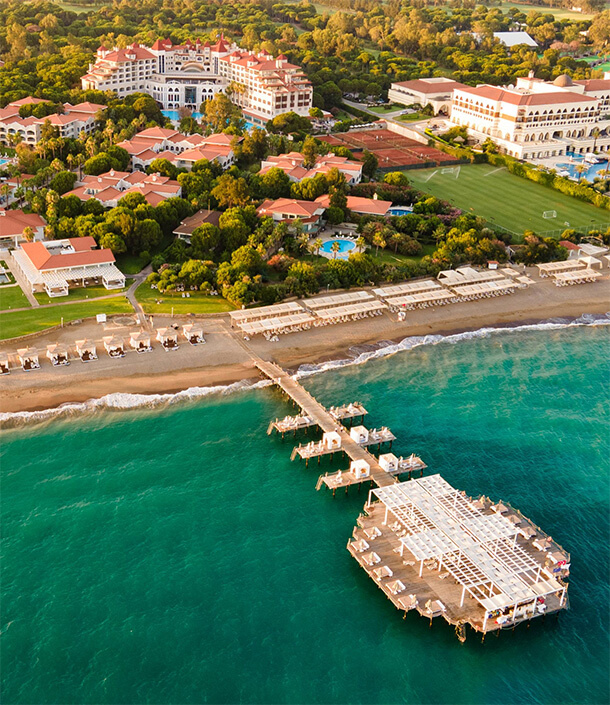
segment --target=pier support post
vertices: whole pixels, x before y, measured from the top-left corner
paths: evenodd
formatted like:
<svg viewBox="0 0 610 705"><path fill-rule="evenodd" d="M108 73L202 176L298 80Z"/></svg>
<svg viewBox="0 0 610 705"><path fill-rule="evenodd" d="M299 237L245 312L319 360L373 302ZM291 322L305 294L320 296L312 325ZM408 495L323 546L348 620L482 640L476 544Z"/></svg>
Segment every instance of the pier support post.
<svg viewBox="0 0 610 705"><path fill-rule="evenodd" d="M308 466L309 458L306 458L305 461L305 465L307 469Z"/></svg>

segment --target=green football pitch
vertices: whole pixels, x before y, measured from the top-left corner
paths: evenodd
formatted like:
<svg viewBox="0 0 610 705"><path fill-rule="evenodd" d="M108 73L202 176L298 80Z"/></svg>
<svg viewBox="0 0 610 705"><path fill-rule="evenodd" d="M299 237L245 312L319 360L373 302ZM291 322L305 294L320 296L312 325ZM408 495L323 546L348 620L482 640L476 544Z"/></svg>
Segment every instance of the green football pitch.
<svg viewBox="0 0 610 705"><path fill-rule="evenodd" d="M610 211L599 208L523 178L511 174L503 167L499 168L487 164L473 165L467 164L451 170L441 168L405 171L407 176L417 189L449 202L465 212L482 216L492 224L500 226L510 231L519 239L524 230L533 230L538 233L557 234L569 227L578 228L602 224L610 225Z"/></svg>

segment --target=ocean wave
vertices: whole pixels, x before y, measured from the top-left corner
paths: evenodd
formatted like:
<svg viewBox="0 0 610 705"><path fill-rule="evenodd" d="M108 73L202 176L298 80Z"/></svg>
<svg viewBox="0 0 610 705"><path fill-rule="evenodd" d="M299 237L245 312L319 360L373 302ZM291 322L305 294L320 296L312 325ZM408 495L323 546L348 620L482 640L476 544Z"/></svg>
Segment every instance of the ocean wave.
<svg viewBox="0 0 610 705"><path fill-rule="evenodd" d="M194 401L212 395L226 395L246 390L262 388L273 384L268 380L250 382L243 380L232 384L203 387L191 387L175 393L149 394L112 393L99 398L76 403L68 403L52 408L36 411L12 412L0 413L0 426L6 429L32 423L39 423L63 417L75 416L100 411L122 411L143 408L151 409L186 401ZM332 360L318 364L305 364L300 366L293 377L297 380L331 370L353 365L359 365L373 359L378 359L419 347L443 343L456 344L462 341L489 337L493 335L526 331L545 331L586 326L610 325L610 312L602 315L584 314L576 319L556 318L537 323L483 328L449 335L435 334L407 337L397 343L383 340L375 345L352 347L352 357Z"/></svg>

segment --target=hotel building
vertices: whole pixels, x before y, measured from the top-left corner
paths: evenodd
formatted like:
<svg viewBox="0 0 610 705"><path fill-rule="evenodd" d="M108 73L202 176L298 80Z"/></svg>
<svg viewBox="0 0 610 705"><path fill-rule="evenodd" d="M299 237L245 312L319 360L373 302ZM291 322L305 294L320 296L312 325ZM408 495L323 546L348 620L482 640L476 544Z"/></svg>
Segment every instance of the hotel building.
<svg viewBox="0 0 610 705"><path fill-rule="evenodd" d="M88 135L94 130L96 122L95 117L99 111L104 110L106 106L87 102L76 105L64 103L64 114L52 114L42 118L31 117L21 118L18 111L24 105L48 102L40 99L29 97L11 103L0 110L0 144L10 145L14 135L19 135L22 143L32 147L36 145L40 139L42 127L47 121L57 129L59 137L66 138L78 138L81 132Z"/></svg>
<svg viewBox="0 0 610 705"><path fill-rule="evenodd" d="M518 78L515 86L501 87L482 85L475 87L462 86L453 91L450 120L453 124L467 127L471 134L482 141L489 137L507 154L524 160L545 158L564 155L569 152L581 154L594 151L605 152L610 150L610 73L606 73L604 79L574 80L564 74L550 83L532 77Z"/></svg>
<svg viewBox="0 0 610 705"><path fill-rule="evenodd" d="M202 102L212 98L217 92L227 92L233 102L241 107L245 115L254 122L263 123L284 112L292 111L306 117L312 104L313 88L301 68L289 63L284 55L274 58L264 50L256 54L243 51L235 44L229 44L222 35L213 46L198 39L194 42L188 40L184 45L173 45L170 39L157 40L150 48L137 44L121 49L110 50L103 46L98 49L96 62L90 65L88 73L81 79L83 89L113 90L121 97L140 91L148 93L165 109L187 108L197 110Z"/></svg>

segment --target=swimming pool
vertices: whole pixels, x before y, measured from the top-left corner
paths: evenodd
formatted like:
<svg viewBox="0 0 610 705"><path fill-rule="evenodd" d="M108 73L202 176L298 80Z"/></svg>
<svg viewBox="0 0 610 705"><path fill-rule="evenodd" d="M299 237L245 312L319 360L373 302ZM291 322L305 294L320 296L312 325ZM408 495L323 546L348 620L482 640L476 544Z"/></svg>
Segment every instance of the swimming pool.
<svg viewBox="0 0 610 705"><path fill-rule="evenodd" d="M180 119L179 112L178 110L161 110L162 114L172 120L172 122L179 123ZM203 114L199 112L192 112L190 116L199 121L203 116ZM256 125L251 122L246 120L245 122L246 130L249 131ZM263 126L257 125L258 128ZM0 164L2 163L0 159Z"/></svg>
<svg viewBox="0 0 610 705"><path fill-rule="evenodd" d="M413 213L413 206L397 206L389 209L388 214L392 216L401 216Z"/></svg>
<svg viewBox="0 0 610 705"><path fill-rule="evenodd" d="M319 250L334 259L336 253L336 259L348 259L349 255L356 247L353 241L342 239L337 239L333 240L329 240L325 242ZM338 243L339 248L335 254L332 249L333 243Z"/></svg>
<svg viewBox="0 0 610 705"><path fill-rule="evenodd" d="M9 159L4 158L0 158L0 166L4 165L9 163Z"/></svg>
<svg viewBox="0 0 610 705"><path fill-rule="evenodd" d="M170 119L174 122L180 122L179 110L161 110L162 114ZM197 120L198 120L202 117L202 113L198 112L192 112L190 116Z"/></svg>
<svg viewBox="0 0 610 705"><path fill-rule="evenodd" d="M588 164L581 158L574 158L572 162L568 163L563 163L557 164L555 168L558 173L565 175L563 172L568 172L570 177L574 178L577 180L580 178L587 181L592 182L599 172L608 168L608 163L605 161L599 164ZM576 168L583 165L588 168L580 174Z"/></svg>

